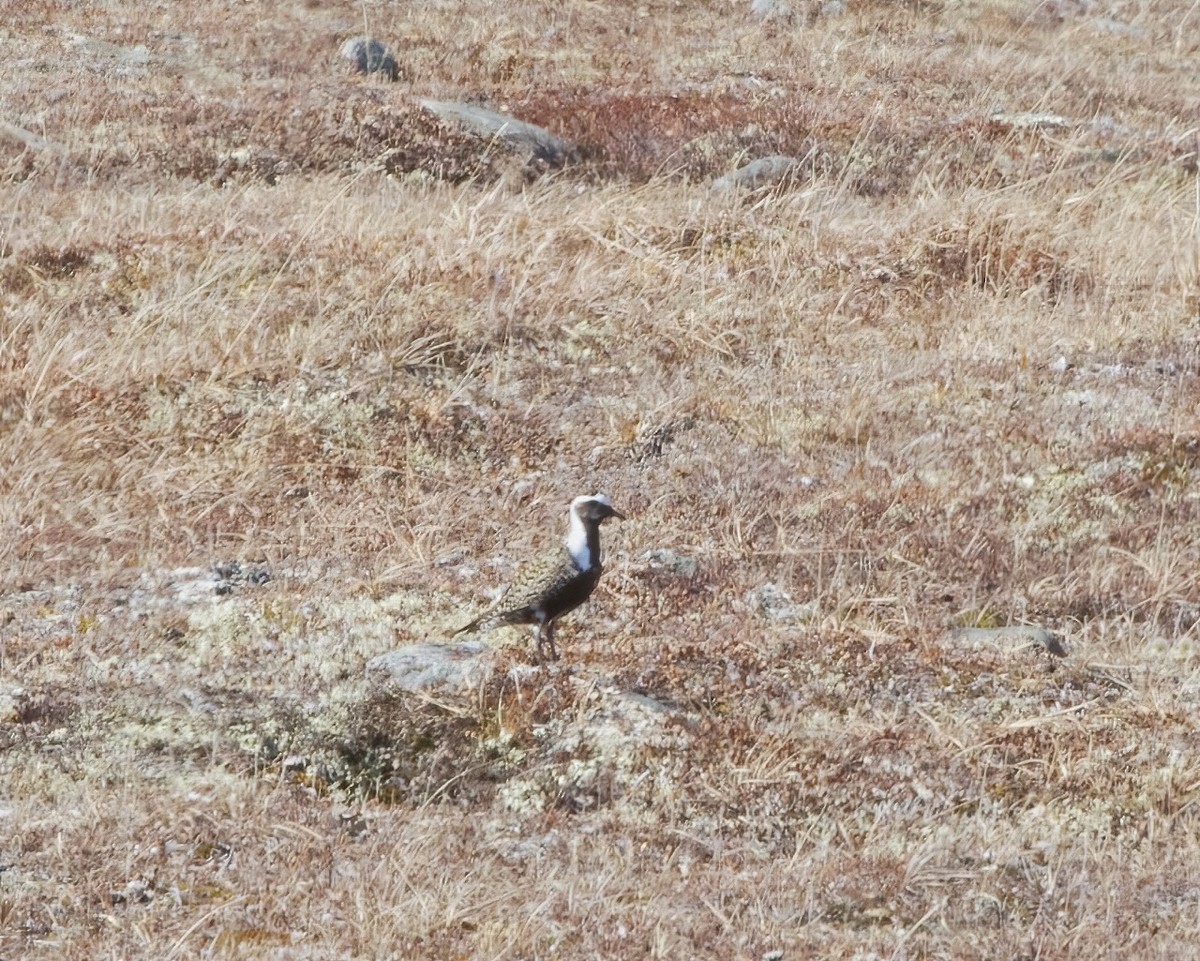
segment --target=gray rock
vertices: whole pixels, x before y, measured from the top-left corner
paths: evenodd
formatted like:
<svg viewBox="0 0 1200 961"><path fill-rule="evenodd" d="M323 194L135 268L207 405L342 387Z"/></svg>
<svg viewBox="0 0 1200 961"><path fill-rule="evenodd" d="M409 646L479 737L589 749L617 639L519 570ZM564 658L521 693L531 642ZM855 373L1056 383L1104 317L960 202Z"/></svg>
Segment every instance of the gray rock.
<svg viewBox="0 0 1200 961"><path fill-rule="evenodd" d="M193 568L181 568L171 571L169 575L169 592L174 594L176 600L185 607L190 607L215 597L219 578L214 570L195 567Z"/></svg>
<svg viewBox="0 0 1200 961"><path fill-rule="evenodd" d="M1011 113L1000 111L992 114L989 119L992 123L1015 130L1065 130L1073 126L1072 121L1062 116L1053 114L1026 112Z"/></svg>
<svg viewBox="0 0 1200 961"><path fill-rule="evenodd" d="M520 120L507 114L501 113L473 104L425 99L420 102L422 107L444 121L457 123L465 131L481 137L498 140L514 151L526 152L534 159L542 161L553 167L559 167L576 159L577 153L573 145L543 128Z"/></svg>
<svg viewBox="0 0 1200 961"><path fill-rule="evenodd" d="M0 684L0 723L10 723L18 721L22 711L22 706L27 700L27 693L21 686L9 683Z"/></svg>
<svg viewBox="0 0 1200 961"><path fill-rule="evenodd" d="M714 192L726 192L738 189L756 189L775 186L798 174L801 162L791 156L775 155L753 161L717 179L712 183L711 188Z"/></svg>
<svg viewBox="0 0 1200 961"><path fill-rule="evenodd" d="M372 680L404 691L413 692L435 689L458 691L477 688L488 680L496 668L497 659L493 648L481 641L442 644L416 644L396 649L373 658L366 665L366 673Z"/></svg>
<svg viewBox="0 0 1200 961"><path fill-rule="evenodd" d="M686 579L695 578L699 571L699 562L694 558L678 554L668 549L652 549L644 554L641 559L645 562L647 569L655 573L660 573Z"/></svg>
<svg viewBox="0 0 1200 961"><path fill-rule="evenodd" d="M746 594L746 602L749 607L768 619L789 621L800 620L813 620L817 612L815 606L810 604L797 604L789 594L772 582L767 582Z"/></svg>
<svg viewBox="0 0 1200 961"><path fill-rule="evenodd" d="M147 48L143 45L124 47L101 39L89 37L79 34L69 35L68 45L96 61L107 61L125 68L144 67L151 63L152 58Z"/></svg>
<svg viewBox="0 0 1200 961"><path fill-rule="evenodd" d="M10 140L32 150L51 152L63 156L67 154L67 149L63 146L40 136L24 128L4 121L0 121L0 138Z"/></svg>
<svg viewBox="0 0 1200 961"><path fill-rule="evenodd" d="M1052 632L1034 625L1017 625L993 628L965 627L952 630L949 635L952 640L969 647L980 649L996 649L1009 653L1032 647L1042 647L1050 654L1060 657L1066 656L1066 651L1059 636Z"/></svg>
<svg viewBox="0 0 1200 961"><path fill-rule="evenodd" d="M1107 32L1140 39L1146 37L1146 31L1140 27L1122 22L1110 17L1100 17L1090 23L1093 29L1102 32Z"/></svg>
<svg viewBox="0 0 1200 961"><path fill-rule="evenodd" d="M790 18L793 13L791 5L785 0L751 0L751 12L755 17L765 20Z"/></svg>
<svg viewBox="0 0 1200 961"><path fill-rule="evenodd" d="M381 73L393 81L397 79L399 71L394 56L382 42L369 36L348 39L341 48L340 57L349 63L356 72L364 74Z"/></svg>

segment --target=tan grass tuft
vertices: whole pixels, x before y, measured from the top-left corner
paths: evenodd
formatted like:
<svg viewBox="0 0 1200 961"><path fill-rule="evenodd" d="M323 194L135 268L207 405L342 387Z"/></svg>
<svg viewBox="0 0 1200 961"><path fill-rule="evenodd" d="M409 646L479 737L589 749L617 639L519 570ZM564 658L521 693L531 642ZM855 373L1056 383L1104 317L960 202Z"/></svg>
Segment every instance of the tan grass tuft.
<svg viewBox="0 0 1200 961"><path fill-rule="evenodd" d="M743 4L374 4L357 9L183 1L133 15L129 5L32 2L5 7L0 187L0 956L17 958L352 957L895 957L1182 958L1197 944L1196 715L1200 658L1197 256L1195 13L1174 0L1129 7L1018 2L793 4L795 17L762 22ZM397 645L438 642L541 551L558 549L567 502L603 489L629 518L604 528L605 574L590 604L561 622L559 666L535 668L527 631L489 634L492 676L479 690L406 693L374 687L363 665ZM579 146L579 163L551 172L440 122L418 107L425 97L482 102L548 128ZM403 63L396 83L347 75L335 54L344 37L366 32L387 41ZM794 179L769 191L713 194L710 179L778 152L802 161ZM1021 626L1055 633L1066 653L989 639Z"/></svg>

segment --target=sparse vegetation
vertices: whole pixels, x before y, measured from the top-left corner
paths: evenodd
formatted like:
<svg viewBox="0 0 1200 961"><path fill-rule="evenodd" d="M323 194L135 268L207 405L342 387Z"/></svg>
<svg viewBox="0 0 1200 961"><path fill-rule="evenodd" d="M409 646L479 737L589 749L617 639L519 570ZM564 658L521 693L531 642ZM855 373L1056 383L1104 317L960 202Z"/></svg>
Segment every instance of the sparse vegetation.
<svg viewBox="0 0 1200 961"><path fill-rule="evenodd" d="M760 21L735 2L232 5L193 0L155 7L39 0L1 5L0 268L0 958L940 958L1184 958L1199 940L1200 545L1198 96L1200 31L1187 4L847 2L845 12L795 2L792 17ZM572 495L604 489L631 520L606 532L607 572L589 607L560 626L561 666L533 671L525 634L497 632L499 667L479 690L397 693L367 678L363 665L398 644L439 639L558 529ZM483 101L571 140L579 161L554 171L440 122L418 106L421 97ZM711 178L770 153L799 159L793 180L759 192L710 194ZM337 57L342 40L367 31L396 52L398 81L353 75ZM1067 650L960 640L1022 623L1057 631Z"/></svg>

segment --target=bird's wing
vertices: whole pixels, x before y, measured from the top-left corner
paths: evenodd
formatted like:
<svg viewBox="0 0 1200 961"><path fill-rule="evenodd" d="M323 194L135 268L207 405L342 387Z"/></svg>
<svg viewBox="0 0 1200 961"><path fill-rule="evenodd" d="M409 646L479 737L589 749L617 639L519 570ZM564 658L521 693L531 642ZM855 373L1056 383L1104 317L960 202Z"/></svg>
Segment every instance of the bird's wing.
<svg viewBox="0 0 1200 961"><path fill-rule="evenodd" d="M527 565L519 569L517 575L501 595L489 608L468 624L454 631L455 635L482 628L490 628L501 624L519 622L522 617L530 615L531 609L548 596L560 591L581 573L568 552L564 549L560 554L546 558L543 562Z"/></svg>

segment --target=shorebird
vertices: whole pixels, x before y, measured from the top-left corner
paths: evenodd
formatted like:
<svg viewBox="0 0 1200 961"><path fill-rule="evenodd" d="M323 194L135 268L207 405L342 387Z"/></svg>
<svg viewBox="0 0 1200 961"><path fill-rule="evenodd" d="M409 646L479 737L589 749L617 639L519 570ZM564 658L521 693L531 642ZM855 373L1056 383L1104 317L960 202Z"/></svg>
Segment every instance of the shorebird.
<svg viewBox="0 0 1200 961"><path fill-rule="evenodd" d="M537 659L541 662L544 649L548 649L552 660L558 657L553 637L555 620L585 602L596 587L602 572L599 537L599 526L610 517L625 518L612 505L607 494L577 496L570 505L565 550L520 570L517 577L490 608L474 620L453 632L455 635L482 628L486 630L502 625L537 624Z"/></svg>

